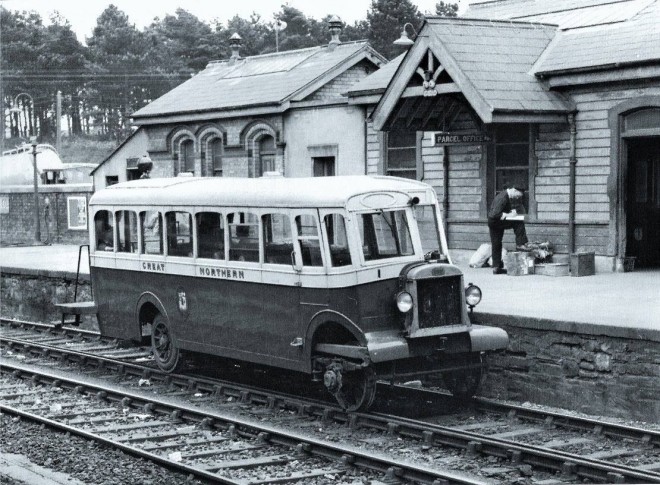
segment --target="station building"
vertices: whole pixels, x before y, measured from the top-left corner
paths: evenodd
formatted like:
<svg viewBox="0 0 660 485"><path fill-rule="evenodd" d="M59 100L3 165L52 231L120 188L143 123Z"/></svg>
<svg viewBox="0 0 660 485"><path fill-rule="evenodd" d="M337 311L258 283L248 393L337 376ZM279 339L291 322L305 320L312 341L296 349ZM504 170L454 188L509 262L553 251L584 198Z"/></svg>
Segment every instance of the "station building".
<svg viewBox="0 0 660 485"><path fill-rule="evenodd" d="M462 18L427 18L410 49L388 63L366 43L339 43L337 24L328 46L240 59L236 45L231 60L210 64L203 72L134 114L138 131L93 173L96 188L137 175L134 166L144 150L155 161L152 176L169 176L184 172L205 176L257 176L272 170L291 176L346 174L384 174L420 179L432 185L442 201L450 247L458 255L467 255L489 239L485 215L495 194L510 185L526 188L527 230L531 241L550 241L558 253L594 251L598 271L619 270L635 261L637 267L660 266L660 28L660 0L559 0L551 3L532 0L495 0L473 4Z"/></svg>
<svg viewBox="0 0 660 485"><path fill-rule="evenodd" d="M229 60L211 62L203 71L133 114L137 130L94 171L95 188L99 189L116 182L139 178L139 159L146 153L153 162L152 177L171 176L187 173L197 176L257 177L266 172L278 172L286 176L343 175L364 174L366 115L364 106L349 105L346 93L349 87L376 70L387 61L364 41L342 43L339 39L342 22L335 16L330 22L331 39L328 45L242 58L239 51L242 39L235 33L231 40L232 55Z"/></svg>

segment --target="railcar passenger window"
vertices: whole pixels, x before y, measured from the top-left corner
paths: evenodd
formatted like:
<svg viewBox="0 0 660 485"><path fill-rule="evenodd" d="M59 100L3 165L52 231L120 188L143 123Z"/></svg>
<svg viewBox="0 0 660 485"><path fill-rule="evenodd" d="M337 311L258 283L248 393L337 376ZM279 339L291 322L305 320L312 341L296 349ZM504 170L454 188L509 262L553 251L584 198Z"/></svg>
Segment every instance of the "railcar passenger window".
<svg viewBox="0 0 660 485"><path fill-rule="evenodd" d="M331 258L331 266L336 267L351 265L351 259L347 237L346 233L344 217L340 214L327 214L324 218L329 245Z"/></svg>
<svg viewBox="0 0 660 485"><path fill-rule="evenodd" d="M197 241L198 257L203 258L217 259L221 260L225 259L224 250L224 219L222 214L214 212L202 212L196 214L197 234Z"/></svg>
<svg viewBox="0 0 660 485"><path fill-rule="evenodd" d="M302 258L303 266L323 266L320 247L320 243L317 226L316 217L312 215L300 215L295 218L298 235L298 241L300 245Z"/></svg>
<svg viewBox="0 0 660 485"><path fill-rule="evenodd" d="M436 211L434 205L414 205L414 214L420 235L422 245L422 249L425 254L436 251L441 254L440 234L439 231Z"/></svg>
<svg viewBox="0 0 660 485"><path fill-rule="evenodd" d="M381 212L363 214L358 220L360 237L362 241L363 253L366 261L409 255L413 254L412 242L404 210Z"/></svg>
<svg viewBox="0 0 660 485"><path fill-rule="evenodd" d="M142 244L142 253L146 254L163 255L162 223L162 217L160 213L156 211L145 211L140 214L141 220Z"/></svg>
<svg viewBox="0 0 660 485"><path fill-rule="evenodd" d="M291 255L293 251L293 242L289 217L282 214L267 214L262 216L262 221L264 248L264 262L272 264L281 264L292 265Z"/></svg>
<svg viewBox="0 0 660 485"><path fill-rule="evenodd" d="M114 221L112 211L102 210L96 213L94 217L95 225L94 223L95 233L95 247L96 251L114 251Z"/></svg>
<svg viewBox="0 0 660 485"><path fill-rule="evenodd" d="M167 254L171 256L175 256L192 257L192 216L186 212L169 212L165 214L167 241Z"/></svg>
<svg viewBox="0 0 660 485"><path fill-rule="evenodd" d="M137 217L135 212L131 211L118 211L115 213L117 222L117 252L137 253L138 249Z"/></svg>
<svg viewBox="0 0 660 485"><path fill-rule="evenodd" d="M229 259L235 261L259 262L259 219L257 215L251 213L239 212L231 213L227 216L230 240L229 245Z"/></svg>

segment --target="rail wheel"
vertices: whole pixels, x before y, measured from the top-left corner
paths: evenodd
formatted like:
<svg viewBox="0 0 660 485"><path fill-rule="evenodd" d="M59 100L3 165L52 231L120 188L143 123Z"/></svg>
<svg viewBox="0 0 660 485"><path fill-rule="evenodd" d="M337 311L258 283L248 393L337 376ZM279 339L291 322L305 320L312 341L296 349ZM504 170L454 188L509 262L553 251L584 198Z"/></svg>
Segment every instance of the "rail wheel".
<svg viewBox="0 0 660 485"><path fill-rule="evenodd" d="M477 392L481 384L483 376L485 375L485 365L481 355L469 359L466 363L468 366L467 368L447 371L442 374L444 382L446 386L453 396L462 399L470 398Z"/></svg>
<svg viewBox="0 0 660 485"><path fill-rule="evenodd" d="M334 395L337 401L343 409L350 412L364 410L368 409L374 402L376 394L376 376L374 371L370 367L362 368L358 370L345 371L340 363L333 363L328 366L324 375L324 384L329 391Z"/></svg>
<svg viewBox="0 0 660 485"><path fill-rule="evenodd" d="M181 351L177 348L172 339L170 327L166 318L159 314L154 317L151 335L151 346L155 362L160 369L166 372L173 372L181 367L183 359L182 360Z"/></svg>

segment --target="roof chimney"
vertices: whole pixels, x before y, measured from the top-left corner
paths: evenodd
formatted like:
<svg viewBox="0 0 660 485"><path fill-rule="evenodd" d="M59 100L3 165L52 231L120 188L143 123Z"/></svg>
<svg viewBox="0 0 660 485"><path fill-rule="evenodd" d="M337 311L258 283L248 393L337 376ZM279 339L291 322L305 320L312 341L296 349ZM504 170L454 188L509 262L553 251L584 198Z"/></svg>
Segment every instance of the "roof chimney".
<svg viewBox="0 0 660 485"><path fill-rule="evenodd" d="M229 64L231 65L235 63L236 61L240 59L239 50L241 46L242 40L241 36L237 33L234 33L229 40L230 47L232 52L230 57Z"/></svg>
<svg viewBox="0 0 660 485"><path fill-rule="evenodd" d="M331 35L331 39L328 46L331 50L341 43L339 36L343 28L341 19L338 16L334 15L329 19L329 30Z"/></svg>

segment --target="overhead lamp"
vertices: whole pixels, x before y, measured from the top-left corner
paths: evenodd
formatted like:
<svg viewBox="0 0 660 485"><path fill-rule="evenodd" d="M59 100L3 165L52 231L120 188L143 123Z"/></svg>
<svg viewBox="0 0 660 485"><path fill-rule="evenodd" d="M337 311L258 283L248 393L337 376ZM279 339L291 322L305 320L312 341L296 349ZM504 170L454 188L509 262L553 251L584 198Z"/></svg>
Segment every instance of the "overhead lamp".
<svg viewBox="0 0 660 485"><path fill-rule="evenodd" d="M400 38L394 41L393 44L398 46L402 46L407 48L413 45L414 41L410 39L406 31L406 27L409 26L417 37L417 33L411 23L406 23L403 27Z"/></svg>

